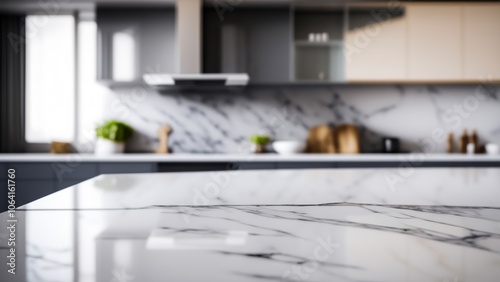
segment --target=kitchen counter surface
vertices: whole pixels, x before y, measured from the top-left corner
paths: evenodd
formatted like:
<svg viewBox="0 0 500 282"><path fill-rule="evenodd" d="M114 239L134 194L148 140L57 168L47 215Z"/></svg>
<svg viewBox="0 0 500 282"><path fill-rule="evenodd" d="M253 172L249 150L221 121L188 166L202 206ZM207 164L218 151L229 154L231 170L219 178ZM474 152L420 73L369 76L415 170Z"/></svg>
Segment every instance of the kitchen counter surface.
<svg viewBox="0 0 500 282"><path fill-rule="evenodd" d="M297 154L293 155L265 154L178 154L160 155L152 153L136 154L100 155L88 154L67 154L30 153L26 154L0 154L0 162L56 162L60 161L64 162L69 161L92 162L329 162L336 161L359 162L378 162L382 161L401 162L417 162L421 161L434 162L500 162L500 155L492 156L484 154L473 155L459 154L359 154L352 155L342 154Z"/></svg>
<svg viewBox="0 0 500 282"><path fill-rule="evenodd" d="M422 168L403 171L399 169L331 169L138 174L102 175L20 207L15 214L19 227L17 233L17 274L11 276L3 263L0 275L0 281L148 281L441 281L497 281L500 274L500 168ZM0 226L0 254L4 257L8 255L6 227ZM0 222L6 225L8 213L1 213Z"/></svg>

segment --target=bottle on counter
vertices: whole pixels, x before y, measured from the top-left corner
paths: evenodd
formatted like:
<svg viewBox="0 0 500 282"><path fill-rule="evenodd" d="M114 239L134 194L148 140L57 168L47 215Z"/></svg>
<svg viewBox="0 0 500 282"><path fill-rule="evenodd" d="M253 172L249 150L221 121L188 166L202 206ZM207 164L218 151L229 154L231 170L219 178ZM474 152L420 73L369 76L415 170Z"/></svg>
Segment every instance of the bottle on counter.
<svg viewBox="0 0 500 282"><path fill-rule="evenodd" d="M478 136L476 130L473 130L472 134L473 135L469 136L469 144L474 144L474 149L473 153L477 153L478 152L479 144Z"/></svg>
<svg viewBox="0 0 500 282"><path fill-rule="evenodd" d="M450 132L448 135L447 144L447 152L449 153L453 153L455 149L454 146L455 145L454 142L454 134Z"/></svg>
<svg viewBox="0 0 500 282"><path fill-rule="evenodd" d="M469 142L469 138L466 128L463 133L459 139L458 142L458 149L460 153L464 153L464 155L467 151L467 145Z"/></svg>

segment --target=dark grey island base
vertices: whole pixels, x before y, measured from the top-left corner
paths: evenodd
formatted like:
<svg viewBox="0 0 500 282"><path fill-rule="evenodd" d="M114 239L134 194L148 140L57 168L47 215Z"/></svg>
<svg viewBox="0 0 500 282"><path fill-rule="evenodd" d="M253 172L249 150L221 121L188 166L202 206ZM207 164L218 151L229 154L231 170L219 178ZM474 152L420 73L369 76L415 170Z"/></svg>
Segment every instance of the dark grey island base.
<svg viewBox="0 0 500 282"><path fill-rule="evenodd" d="M203 171L239 170L268 169L303 169L326 168L393 168L404 167L408 165L412 167L434 168L455 167L500 167L500 161L493 161L489 162L479 161L466 161L462 162L444 161L431 161L418 163L414 163L404 160L400 161L334 161L312 162L227 162L182 163L167 163L163 162L155 164L158 172Z"/></svg>

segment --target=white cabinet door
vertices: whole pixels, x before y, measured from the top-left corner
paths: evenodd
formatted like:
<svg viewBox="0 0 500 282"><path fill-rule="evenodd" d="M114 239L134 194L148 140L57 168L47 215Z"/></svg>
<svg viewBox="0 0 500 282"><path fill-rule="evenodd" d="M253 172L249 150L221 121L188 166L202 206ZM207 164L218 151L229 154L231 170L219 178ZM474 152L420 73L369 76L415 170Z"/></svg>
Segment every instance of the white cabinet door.
<svg viewBox="0 0 500 282"><path fill-rule="evenodd" d="M383 21L376 21L370 12L365 13L353 11L349 15L349 27L345 35L345 47L346 77L346 81L400 81L406 79L406 60L407 56L406 47L407 33L406 18L402 15L391 14L385 10L386 15L391 15L390 19Z"/></svg>
<svg viewBox="0 0 500 282"><path fill-rule="evenodd" d="M452 4L407 4L408 36L408 79L411 81L457 81L462 79L462 27L461 23L462 5Z"/></svg>
<svg viewBox="0 0 500 282"><path fill-rule="evenodd" d="M500 4L464 4L464 77L468 80L474 80L487 81L487 77L496 80L500 80Z"/></svg>

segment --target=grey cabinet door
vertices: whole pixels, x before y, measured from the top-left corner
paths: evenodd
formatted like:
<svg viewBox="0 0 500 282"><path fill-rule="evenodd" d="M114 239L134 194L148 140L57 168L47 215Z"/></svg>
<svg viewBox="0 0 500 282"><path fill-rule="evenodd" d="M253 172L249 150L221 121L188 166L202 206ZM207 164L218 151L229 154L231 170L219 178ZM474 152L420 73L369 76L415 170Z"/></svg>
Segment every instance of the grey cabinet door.
<svg viewBox="0 0 500 282"><path fill-rule="evenodd" d="M73 186L83 182L87 180L88 179L66 179L68 180L56 181L54 182L55 191L57 191Z"/></svg>
<svg viewBox="0 0 500 282"><path fill-rule="evenodd" d="M10 167L7 166L7 164L0 163L0 180L4 180L7 179L7 171Z"/></svg>
<svg viewBox="0 0 500 282"><path fill-rule="evenodd" d="M142 81L142 74L153 73L171 73L176 72L175 65L175 9L170 7L132 8L98 7L96 13L96 21L98 29L98 79L102 81L121 81L130 76L132 81ZM131 74L125 73L123 68L132 66Z"/></svg>
<svg viewBox="0 0 500 282"><path fill-rule="evenodd" d="M156 172L156 164L150 163L99 163L98 166L99 174L106 174L129 173L139 173Z"/></svg>
<svg viewBox="0 0 500 282"><path fill-rule="evenodd" d="M37 163L33 162L31 163L12 163L8 165L8 169L9 168L15 169L15 174L17 179L28 180L53 180L55 177L55 172L52 167L51 163Z"/></svg>
<svg viewBox="0 0 500 282"><path fill-rule="evenodd" d="M226 11L222 16L211 6L204 9L203 14L203 73L218 73L241 72L248 73L250 77L250 83L285 83L290 81L291 39L290 8L249 8L239 7L231 11Z"/></svg>
<svg viewBox="0 0 500 282"><path fill-rule="evenodd" d="M61 181L79 179L88 179L93 177L99 174L98 169L97 163L76 163L74 164L60 164L64 166L60 169L63 169L60 174L56 174L56 180Z"/></svg>

